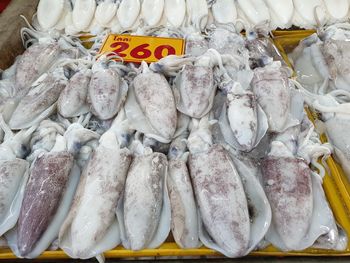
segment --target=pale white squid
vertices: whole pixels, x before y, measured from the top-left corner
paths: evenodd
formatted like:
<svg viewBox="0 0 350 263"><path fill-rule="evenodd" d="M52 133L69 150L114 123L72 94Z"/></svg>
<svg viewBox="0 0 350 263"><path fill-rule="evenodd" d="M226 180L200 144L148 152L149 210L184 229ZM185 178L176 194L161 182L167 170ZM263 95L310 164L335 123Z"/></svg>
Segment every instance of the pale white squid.
<svg viewBox="0 0 350 263"><path fill-rule="evenodd" d="M137 137L131 146L136 154L133 160L127 175L124 193L124 199L117 211L118 219L122 227L120 227L123 246L128 249L135 250L141 250L147 248L155 248L161 245L167 237L170 231L171 211L166 182L167 172L167 167L168 163L165 154L154 152L149 148L143 146Z"/></svg>
<svg viewBox="0 0 350 263"><path fill-rule="evenodd" d="M115 213L117 205L122 195L123 190L128 169L132 159L131 152L126 148L120 148L125 144L122 134L124 135L127 131L122 128L125 126L124 114L122 111L116 118L111 128L102 135L99 141L99 144L92 154L83 171L72 206L68 215L60 230L59 239L59 245L70 257L85 259L93 257L99 257L104 252L117 246L120 242L119 224Z"/></svg>
<svg viewBox="0 0 350 263"><path fill-rule="evenodd" d="M166 17L169 24L176 28L178 28L182 25L185 18L186 12L186 4L185 0L165 0L164 7L164 13Z"/></svg>
<svg viewBox="0 0 350 263"><path fill-rule="evenodd" d="M72 13L72 21L75 28L79 31L84 31L88 28L94 17L96 8L96 1L94 0L75 0Z"/></svg>
<svg viewBox="0 0 350 263"><path fill-rule="evenodd" d="M130 86L125 106L126 115L130 122L130 126L136 130L143 133L148 136L164 143L169 143L173 137L176 129L177 116L174 96L168 82L162 74L156 73L150 70L145 62L142 62L141 68L143 72L136 76Z"/></svg>

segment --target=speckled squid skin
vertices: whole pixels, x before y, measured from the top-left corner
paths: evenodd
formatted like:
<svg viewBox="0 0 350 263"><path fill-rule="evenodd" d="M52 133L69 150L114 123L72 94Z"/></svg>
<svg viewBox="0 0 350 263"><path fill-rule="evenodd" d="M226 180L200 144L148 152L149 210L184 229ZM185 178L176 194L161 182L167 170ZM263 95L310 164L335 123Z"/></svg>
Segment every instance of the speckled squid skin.
<svg viewBox="0 0 350 263"><path fill-rule="evenodd" d="M321 47L321 50L324 56L331 76L330 76L332 80L336 81L337 77L341 76L348 82L350 82L350 71L348 66L350 59L350 54L349 50L350 46L348 41L339 40L331 39L327 39Z"/></svg>
<svg viewBox="0 0 350 263"><path fill-rule="evenodd" d="M20 254L24 256L31 252L35 245L40 239L41 235L45 232L55 214L61 199L65 191L74 159L72 154L67 152L58 152L56 153L47 153L38 157L33 165L29 180L26 187L23 201L18 222L17 235L17 243Z"/></svg>
<svg viewBox="0 0 350 263"><path fill-rule="evenodd" d="M289 249L297 248L300 242L306 234L309 228L311 220L313 208L313 201L311 175L310 167L301 159L290 157L279 157L269 156L263 160L261 167L262 171L263 185L272 209L272 224L274 224L279 235Z"/></svg>
<svg viewBox="0 0 350 263"><path fill-rule="evenodd" d="M247 60L249 56L248 51L245 46L245 42L241 35L233 32L233 31L228 28L222 27L218 27L210 33L209 44L209 48L215 49L216 50L221 54L227 54L238 55L242 57L243 58L247 58Z"/></svg>
<svg viewBox="0 0 350 263"><path fill-rule="evenodd" d="M216 89L214 86L213 75L213 71L211 67L201 66L185 65L182 71L176 80L177 89L174 90L175 97L177 109L181 112L191 117L196 118L201 118L210 111L213 101Z"/></svg>
<svg viewBox="0 0 350 263"><path fill-rule="evenodd" d="M163 75L151 72L145 72L135 77L133 83L136 99L146 117L153 128L159 132L162 137L169 140L172 139L176 129L177 115L173 93L167 81Z"/></svg>
<svg viewBox="0 0 350 263"><path fill-rule="evenodd" d="M20 186L20 184L25 172L29 168L29 164L26 160L16 158L16 159L5 161L0 161L0 220L3 220L10 207L13 200Z"/></svg>
<svg viewBox="0 0 350 263"><path fill-rule="evenodd" d="M88 87L91 77L91 73L87 71L79 71L71 77L67 85L60 94L57 105L58 111L65 118L78 116L87 102Z"/></svg>
<svg viewBox="0 0 350 263"><path fill-rule="evenodd" d="M208 40L198 34L198 35L194 33L186 38L186 44L185 53L186 55L197 56L203 55L208 49L209 47Z"/></svg>
<svg viewBox="0 0 350 263"><path fill-rule="evenodd" d="M32 125L31 121L35 120L37 117L51 106L57 101L59 97L61 92L65 87L68 81L61 76L56 76L53 74L49 74L38 87L36 87L32 90L20 101L13 114L9 122L9 126L13 129L19 129L26 128Z"/></svg>
<svg viewBox="0 0 350 263"><path fill-rule="evenodd" d="M268 118L269 130L273 132L282 132L288 119L290 106L290 90L288 77L286 73L279 67L273 66L267 66L263 68L258 68L254 70L254 76L252 82L253 90L258 102L266 114Z"/></svg>
<svg viewBox="0 0 350 263"><path fill-rule="evenodd" d="M91 104L91 109L94 115L96 115L99 119L106 120L111 118L115 116L118 112L122 104L125 100L127 91L123 90L122 83L121 79L117 71L110 68L106 69L100 70L93 72L89 86L89 97Z"/></svg>
<svg viewBox="0 0 350 263"><path fill-rule="evenodd" d="M131 162L132 158L131 152L125 148L123 149L112 149L100 145L93 153L87 165L84 170L70 211L61 229L60 233L64 233L70 227L73 252L77 257L83 256L91 250L101 239L105 235L116 216L115 211L119 200L124 188L127 172Z"/></svg>
<svg viewBox="0 0 350 263"><path fill-rule="evenodd" d="M244 94L239 94L229 93L227 97L228 101L228 117L230 126L237 141L241 145L243 149L250 150L254 147L258 132L258 127L257 104L255 95L251 92L247 92Z"/></svg>
<svg viewBox="0 0 350 263"><path fill-rule="evenodd" d="M182 248L194 248L198 247L199 242L197 211L191 182L187 166L186 161L180 158L169 160L168 175L167 182L171 206L171 214L172 220L171 224L172 233L177 244Z"/></svg>
<svg viewBox="0 0 350 263"><path fill-rule="evenodd" d="M247 201L241 179L234 166L228 152L220 145L215 144L206 151L194 154L190 154L189 163L189 168L197 201L204 226L211 237L219 247L237 256L244 256L248 248L250 232L250 224Z"/></svg>
<svg viewBox="0 0 350 263"><path fill-rule="evenodd" d="M165 155L160 153L152 153L147 155L135 157L131 165L127 176L124 195L124 216L126 235L130 245L130 249L135 250L140 250L146 248L148 244L152 239L158 226L163 202L163 185L164 177L167 166L167 160Z"/></svg>
<svg viewBox="0 0 350 263"><path fill-rule="evenodd" d="M50 65L58 56L60 51L58 43L46 44L34 44L27 49L22 55L19 59L17 63L17 67L15 76L17 92L25 93L29 90L31 85L39 76L45 72Z"/></svg>

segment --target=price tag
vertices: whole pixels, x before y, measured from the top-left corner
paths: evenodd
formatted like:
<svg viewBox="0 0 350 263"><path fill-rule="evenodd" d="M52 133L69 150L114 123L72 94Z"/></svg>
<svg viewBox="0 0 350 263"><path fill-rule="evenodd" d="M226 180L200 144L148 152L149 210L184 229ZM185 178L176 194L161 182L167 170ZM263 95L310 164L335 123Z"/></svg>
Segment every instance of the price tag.
<svg viewBox="0 0 350 263"><path fill-rule="evenodd" d="M126 62L140 62L144 61L149 62L155 62L164 57L170 55L184 55L184 39L170 38L157 37L143 36L119 35L110 34L105 41L99 52L100 54L104 53L108 53L112 52L119 56Z"/></svg>

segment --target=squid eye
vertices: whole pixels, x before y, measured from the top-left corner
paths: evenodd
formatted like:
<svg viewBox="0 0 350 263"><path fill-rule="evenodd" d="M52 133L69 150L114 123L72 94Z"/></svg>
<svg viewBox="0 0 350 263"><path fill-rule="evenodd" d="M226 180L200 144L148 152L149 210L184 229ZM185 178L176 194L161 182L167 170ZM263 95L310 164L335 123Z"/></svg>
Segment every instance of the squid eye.
<svg viewBox="0 0 350 263"><path fill-rule="evenodd" d="M122 136L124 140L128 143L131 139L131 135L127 133L125 134L122 135Z"/></svg>
<svg viewBox="0 0 350 263"><path fill-rule="evenodd" d="M68 79L69 79L74 75L74 71L68 68L65 68L64 71L64 76Z"/></svg>
<svg viewBox="0 0 350 263"><path fill-rule="evenodd" d="M171 149L170 147L169 155L172 157L176 157L178 154L178 149L176 147L172 147Z"/></svg>
<svg viewBox="0 0 350 263"><path fill-rule="evenodd" d="M130 143L131 139L131 135L127 133L123 134L122 134L119 139L119 135L118 138L120 145L121 148L125 147Z"/></svg>
<svg viewBox="0 0 350 263"><path fill-rule="evenodd" d="M27 157L30 153L30 151L29 147L25 146L27 145L22 144L20 150L20 155L22 159L23 157L23 159Z"/></svg>
<svg viewBox="0 0 350 263"><path fill-rule="evenodd" d="M82 146L83 145L79 142L73 142L71 149L70 149L74 154L79 152Z"/></svg>
<svg viewBox="0 0 350 263"><path fill-rule="evenodd" d="M158 63L154 63L153 66L152 70L156 72L162 72L163 70L163 65L162 65Z"/></svg>

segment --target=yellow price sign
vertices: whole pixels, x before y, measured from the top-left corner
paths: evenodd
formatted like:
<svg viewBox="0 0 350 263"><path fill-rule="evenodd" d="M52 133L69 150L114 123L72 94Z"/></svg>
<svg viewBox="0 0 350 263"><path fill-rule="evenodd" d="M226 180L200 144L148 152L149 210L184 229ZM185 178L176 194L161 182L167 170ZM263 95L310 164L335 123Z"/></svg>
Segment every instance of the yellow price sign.
<svg viewBox="0 0 350 263"><path fill-rule="evenodd" d="M171 55L183 55L185 46L184 39L143 36L121 35L110 34L106 39L104 43L99 52L100 54L105 53L113 53L119 56L126 62L140 62L144 61L149 62L155 62L166 56Z"/></svg>

